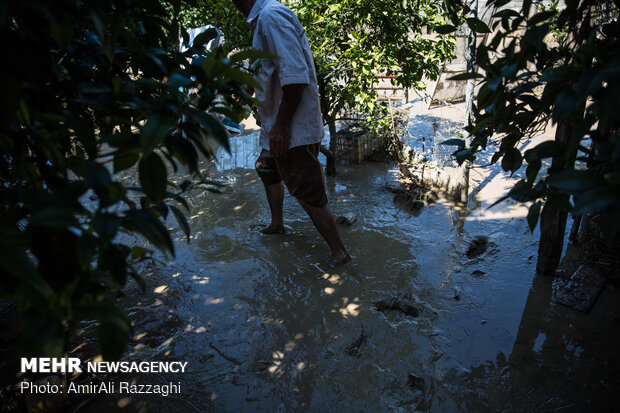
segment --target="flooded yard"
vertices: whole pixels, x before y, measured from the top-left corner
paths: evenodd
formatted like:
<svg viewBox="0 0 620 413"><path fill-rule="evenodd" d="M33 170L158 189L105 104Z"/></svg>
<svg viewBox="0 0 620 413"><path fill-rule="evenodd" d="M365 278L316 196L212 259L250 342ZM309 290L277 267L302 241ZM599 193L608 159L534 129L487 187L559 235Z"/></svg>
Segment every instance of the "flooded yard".
<svg viewBox="0 0 620 413"><path fill-rule="evenodd" d="M354 261L333 271L325 265L330 251L302 209L287 193L285 200L286 235L263 236L257 229L270 218L262 184L251 168L256 147L252 135L232 139L233 154L247 151L237 159L220 160L220 171L210 174L227 183L223 194L195 193L191 200L192 241L188 246L181 231L176 232L176 256L144 269L148 292L142 295L136 286L123 301L136 325L126 360L187 360L189 374L136 376L138 382L182 382L182 394L153 398L97 398L89 403L88 411L103 411L113 406L154 411L317 411L560 411L607 410L616 405L619 380L616 344L619 337L618 290L610 283L589 315L549 303L550 281L536 281L533 285L538 234L529 235L525 219L495 218L479 209L462 210L443 200L422 210L418 217L402 209L388 188L399 175L399 167L389 161L340 166L338 178L328 178L328 197L333 214L355 213L357 220L352 226L338 226ZM485 236L489 243L475 254L466 254L475 237Z"/></svg>

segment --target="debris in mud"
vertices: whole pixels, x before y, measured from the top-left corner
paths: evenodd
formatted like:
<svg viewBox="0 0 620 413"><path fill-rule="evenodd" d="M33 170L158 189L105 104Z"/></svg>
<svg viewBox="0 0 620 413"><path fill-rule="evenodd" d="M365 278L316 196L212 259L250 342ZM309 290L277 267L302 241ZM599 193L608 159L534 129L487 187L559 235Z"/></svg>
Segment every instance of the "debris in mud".
<svg viewBox="0 0 620 413"><path fill-rule="evenodd" d="M259 232L263 234L269 235L286 234L290 234L294 232L291 226L286 225L282 228L277 228L275 229L268 225L255 223L248 226L249 231L254 231Z"/></svg>
<svg viewBox="0 0 620 413"><path fill-rule="evenodd" d="M475 270L472 272L472 276L476 277L480 277L486 274L486 272L479 270Z"/></svg>
<svg viewBox="0 0 620 413"><path fill-rule="evenodd" d="M384 300L377 301L373 304L375 308L379 311L396 310L401 312L409 316L414 317L419 317L419 310L412 305L406 302L402 298L396 297L392 297Z"/></svg>
<svg viewBox="0 0 620 413"><path fill-rule="evenodd" d="M359 350L361 346L369 335L365 333L364 326L362 325L361 327L361 331L359 337L352 343L345 348L345 353L354 357L358 357L362 354Z"/></svg>
<svg viewBox="0 0 620 413"><path fill-rule="evenodd" d="M404 178L399 180L386 182L385 187L391 192L395 193L393 202L398 205L404 210L412 213L417 216L425 206L434 204L439 198L438 194L432 189L418 185L411 178Z"/></svg>
<svg viewBox="0 0 620 413"><path fill-rule="evenodd" d="M242 363L238 360L231 356L225 354L214 345L213 346L213 342L209 342L209 347L216 351L221 357L234 364L238 366L240 366Z"/></svg>
<svg viewBox="0 0 620 413"><path fill-rule="evenodd" d="M401 193L406 191L403 184L399 181L389 180L390 181L386 181L385 186L386 189L391 192L396 193Z"/></svg>
<svg viewBox="0 0 620 413"><path fill-rule="evenodd" d="M417 195L407 192L397 193L394 197L393 202L398 205L407 212L413 213L415 215L419 215L419 214L425 205L424 202L417 198Z"/></svg>
<svg viewBox="0 0 620 413"><path fill-rule="evenodd" d="M462 291L459 286L452 286L451 291L452 298L456 300L460 300Z"/></svg>
<svg viewBox="0 0 620 413"><path fill-rule="evenodd" d="M424 389L424 385L425 383L424 379L413 374L409 374L407 382L407 386L415 390L417 389L422 390Z"/></svg>
<svg viewBox="0 0 620 413"><path fill-rule="evenodd" d="M596 300L606 281L606 279L598 274L596 269L586 264L582 264L569 279L559 276L554 279L552 287L552 302L559 303L583 312L588 312Z"/></svg>
<svg viewBox="0 0 620 413"><path fill-rule="evenodd" d="M357 221L357 216L353 213L346 213L341 216L336 217L336 223L350 226Z"/></svg>
<svg viewBox="0 0 620 413"><path fill-rule="evenodd" d="M481 255L486 252L489 246L489 241L488 237L484 236L477 236L470 242L468 250L466 252L466 256L469 258L473 258Z"/></svg>

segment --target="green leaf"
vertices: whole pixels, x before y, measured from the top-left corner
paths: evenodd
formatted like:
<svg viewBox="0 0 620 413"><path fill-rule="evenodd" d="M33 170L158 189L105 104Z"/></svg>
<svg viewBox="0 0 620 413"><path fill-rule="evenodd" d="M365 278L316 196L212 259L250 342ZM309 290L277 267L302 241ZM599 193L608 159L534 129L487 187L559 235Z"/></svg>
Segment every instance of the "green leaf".
<svg viewBox="0 0 620 413"><path fill-rule="evenodd" d="M570 89L566 89L559 94L555 100L552 117L555 122L559 122L563 120L575 112L582 102L579 101L576 97L576 93Z"/></svg>
<svg viewBox="0 0 620 413"><path fill-rule="evenodd" d="M550 10L548 11L543 11L536 14L531 17L528 21L528 25L531 26L535 26L541 23L550 19L557 14L556 13L555 11Z"/></svg>
<svg viewBox="0 0 620 413"><path fill-rule="evenodd" d="M77 221L74 215L75 211L73 209L66 207L61 207L49 206L51 207L44 208L32 214L28 221L31 226L42 226L62 228L76 225Z"/></svg>
<svg viewBox="0 0 620 413"><path fill-rule="evenodd" d="M502 67L501 72L502 76L507 79L511 79L515 77L518 67L518 65L519 64L516 63Z"/></svg>
<svg viewBox="0 0 620 413"><path fill-rule="evenodd" d="M12 278L16 285L22 284L26 284L29 291L37 292L43 303L52 303L56 301L56 295L54 291L46 280L42 278L35 268L32 262L25 252L19 249L2 239L0 239L0 268L2 272ZM18 294L15 298L18 301L25 296ZM3 290L5 291L6 286L9 282L3 281Z"/></svg>
<svg viewBox="0 0 620 413"><path fill-rule="evenodd" d="M517 100L518 99L529 105L532 110L537 110L540 105L540 100L532 94L521 94L517 96Z"/></svg>
<svg viewBox="0 0 620 413"><path fill-rule="evenodd" d="M469 17L471 18L466 18L466 22L470 29L475 32L478 33L490 33L491 31L489 28L486 23L479 19L474 17Z"/></svg>
<svg viewBox="0 0 620 413"><path fill-rule="evenodd" d="M531 232L533 233L535 228L537 225L539 218L541 210L542 204L541 202L536 202L530 206L527 216L527 220L530 231Z"/></svg>
<svg viewBox="0 0 620 413"><path fill-rule="evenodd" d="M139 156L138 152L131 150L132 151L119 150L114 153L113 164L114 174L119 172L130 168L139 160Z"/></svg>
<svg viewBox="0 0 620 413"><path fill-rule="evenodd" d="M558 66L560 67L555 67L548 70L543 73L540 79L541 82L563 82L572 78L577 73L573 67L567 66Z"/></svg>
<svg viewBox="0 0 620 413"><path fill-rule="evenodd" d="M93 226L94 230L98 233L101 240L105 243L109 242L113 239L117 232L120 225L120 220L117 215L113 214L98 212L95 216L93 220Z"/></svg>
<svg viewBox="0 0 620 413"><path fill-rule="evenodd" d="M459 165L461 165L467 160L474 162L475 157L472 152L473 152L473 148L467 148L465 149L458 150L452 155L454 155Z"/></svg>
<svg viewBox="0 0 620 413"><path fill-rule="evenodd" d="M193 124L184 123L183 126L183 130L190 141L192 141L198 150L203 154L205 158L209 159L214 156L213 151L210 146L207 140L207 135L205 131L201 128Z"/></svg>
<svg viewBox="0 0 620 413"><path fill-rule="evenodd" d="M454 26L449 24L445 24L447 25L443 25L435 27L434 30L436 32L439 34L447 34L455 32L457 29L458 28Z"/></svg>
<svg viewBox="0 0 620 413"><path fill-rule="evenodd" d="M237 63L246 60L251 59L249 60L265 59L276 58L276 56L270 53L264 51L253 49L246 49L235 53L229 57L230 63Z"/></svg>
<svg viewBox="0 0 620 413"><path fill-rule="evenodd" d="M466 73L461 73L456 75L449 78L449 80L465 80L479 78L484 78L484 76L478 73L472 72L468 72Z"/></svg>
<svg viewBox="0 0 620 413"><path fill-rule="evenodd" d="M197 35L192 43L192 47L199 49L210 41L218 36L218 31L214 28L210 28Z"/></svg>
<svg viewBox="0 0 620 413"><path fill-rule="evenodd" d="M230 148L228 140L228 133L220 121L216 120L212 115L202 112L193 112L191 115L202 127L208 134L209 136L213 138L220 144L230 153Z"/></svg>
<svg viewBox="0 0 620 413"><path fill-rule="evenodd" d="M130 320L122 309L117 305L108 301L94 301L76 307L76 312L87 319L95 319L99 321L99 326L98 333L103 359L107 361L112 361L120 359L129 341L132 329Z"/></svg>
<svg viewBox="0 0 620 413"><path fill-rule="evenodd" d="M515 17L520 16L519 12L513 9L504 9L499 11L492 16L493 18L502 17ZM508 0L506 3L509 2Z"/></svg>
<svg viewBox="0 0 620 413"><path fill-rule="evenodd" d="M501 197L491 204L487 209L487 210L492 208L502 202L509 198L509 195L506 195Z"/></svg>
<svg viewBox="0 0 620 413"><path fill-rule="evenodd" d="M183 87L187 87L193 84L195 82L189 77L177 72L177 73L172 74L168 79L167 83L170 87L174 88Z"/></svg>
<svg viewBox="0 0 620 413"><path fill-rule="evenodd" d="M121 289L125 284L127 275L127 259L130 253L130 249L126 245L120 244L110 244L109 246L102 248L99 258L99 269L102 270L108 271L110 275Z"/></svg>
<svg viewBox="0 0 620 413"><path fill-rule="evenodd" d="M545 45L543 42L544 38L547 34L549 30L549 23L544 24L539 26L530 27L525 33L523 37L523 40L528 43L532 46L537 50L542 50Z"/></svg>
<svg viewBox="0 0 620 413"><path fill-rule="evenodd" d="M142 157L139 164L139 176L140 184L145 193L155 204L159 204L166 197L167 173L166 168L164 163L157 153L152 152L147 155Z"/></svg>
<svg viewBox="0 0 620 413"><path fill-rule="evenodd" d="M503 78L502 76L498 76L492 79L487 82L487 87L492 91L496 91L499 86L501 85Z"/></svg>
<svg viewBox="0 0 620 413"><path fill-rule="evenodd" d="M532 185L535 181L542 165L542 162L539 160L531 160L533 161L528 161L528 165L526 169L526 173L527 181Z"/></svg>
<svg viewBox="0 0 620 413"><path fill-rule="evenodd" d="M476 136L479 132L485 130L486 126L493 122L493 117L489 115L485 115L485 116L481 118L479 116L476 120L476 123L470 131L470 135Z"/></svg>
<svg viewBox="0 0 620 413"><path fill-rule="evenodd" d="M166 136L168 136L175 124L174 120L166 116L159 114L157 115L151 115L147 120L145 124L141 129L140 138L140 142L143 154L147 154L151 152L156 148L160 146Z"/></svg>
<svg viewBox="0 0 620 413"><path fill-rule="evenodd" d="M169 234L166 228L155 213L148 209L130 210L126 212L125 217L121 219L121 225L129 230L140 234L162 251L169 251L174 257L174 247Z"/></svg>
<svg viewBox="0 0 620 413"><path fill-rule="evenodd" d="M566 149L566 145L562 143L552 140L542 142L535 147L526 151L525 153L525 157L528 162L532 162L537 160L541 160L550 157L562 155Z"/></svg>
<svg viewBox="0 0 620 413"><path fill-rule="evenodd" d="M492 2L492 4L495 8L499 8L509 3L510 3L511 0L496 0ZM489 5L491 5L491 1L490 0ZM507 9L510 10L512 9Z"/></svg>
<svg viewBox="0 0 620 413"><path fill-rule="evenodd" d="M166 143L166 145L169 149L174 157L176 157L180 162L188 167L189 171L193 173L197 171L198 154L190 141L181 137L177 136L172 136Z"/></svg>
<svg viewBox="0 0 620 413"><path fill-rule="evenodd" d="M176 196L175 198L174 196L174 200L180 204L185 208L188 213L190 212L190 208L188 203L187 202L184 198L180 196Z"/></svg>
<svg viewBox="0 0 620 413"><path fill-rule="evenodd" d="M514 172L521 167L523 158L519 150L514 147L506 152L502 160L502 169L506 171L510 171Z"/></svg>
<svg viewBox="0 0 620 413"><path fill-rule="evenodd" d="M559 191L569 194L588 192L594 189L605 188L607 185L604 179L600 174L593 171L583 170L566 169L553 175L549 178L549 183L550 187Z"/></svg>
<svg viewBox="0 0 620 413"><path fill-rule="evenodd" d="M575 204L574 215L581 215L604 210L608 208L613 208L617 209L620 205L620 195L612 189L608 188L603 188L594 190L581 194L575 194L574 199Z"/></svg>
<svg viewBox="0 0 620 413"><path fill-rule="evenodd" d="M185 234L187 238L187 241L189 244L190 240L190 227L184 214L176 207L170 204L170 208L175 216L176 219L179 225Z"/></svg>
<svg viewBox="0 0 620 413"><path fill-rule="evenodd" d="M141 259L152 253L154 251L138 246L133 246L131 249L131 259Z"/></svg>
<svg viewBox="0 0 620 413"><path fill-rule="evenodd" d="M103 187L97 192L100 197L100 207L105 208L114 204L122 200L127 201L125 197L126 190L124 186L119 182L111 182Z"/></svg>
<svg viewBox="0 0 620 413"><path fill-rule="evenodd" d="M222 74L227 81L232 81L237 83L240 85L245 85L250 86L256 89L262 89L262 87L254 77L248 73L240 69L233 67L227 67Z"/></svg>
<svg viewBox="0 0 620 413"><path fill-rule="evenodd" d="M101 164L94 161L88 160L84 160L81 164L86 184L90 187L96 189L111 182L111 176L109 171Z"/></svg>
<svg viewBox="0 0 620 413"><path fill-rule="evenodd" d="M133 147L137 144L139 144L139 136L133 133L129 133L119 132L120 133L115 133L108 135L101 140L106 143L112 147L118 147L116 148L125 147Z"/></svg>
<svg viewBox="0 0 620 413"><path fill-rule="evenodd" d="M528 183L524 180L521 180L515 184L511 189L507 195L518 202L526 202L534 200L538 197L538 193L532 189Z"/></svg>

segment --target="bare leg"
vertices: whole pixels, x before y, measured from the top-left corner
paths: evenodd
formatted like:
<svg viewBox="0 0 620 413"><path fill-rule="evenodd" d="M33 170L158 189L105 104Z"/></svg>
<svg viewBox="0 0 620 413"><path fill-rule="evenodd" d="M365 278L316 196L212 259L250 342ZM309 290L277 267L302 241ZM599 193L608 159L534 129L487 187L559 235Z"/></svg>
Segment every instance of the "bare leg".
<svg viewBox="0 0 620 413"><path fill-rule="evenodd" d="M264 184L268 202L271 213L271 224L267 227L260 231L264 234L284 234L283 215L283 208L284 188L282 182L275 184Z"/></svg>
<svg viewBox="0 0 620 413"><path fill-rule="evenodd" d="M332 265L340 265L350 261L350 257L345 248L340 238L334 217L328 205L318 208L312 206L301 200L298 200L310 217L313 223L319 232L331 248L331 255L330 260Z"/></svg>

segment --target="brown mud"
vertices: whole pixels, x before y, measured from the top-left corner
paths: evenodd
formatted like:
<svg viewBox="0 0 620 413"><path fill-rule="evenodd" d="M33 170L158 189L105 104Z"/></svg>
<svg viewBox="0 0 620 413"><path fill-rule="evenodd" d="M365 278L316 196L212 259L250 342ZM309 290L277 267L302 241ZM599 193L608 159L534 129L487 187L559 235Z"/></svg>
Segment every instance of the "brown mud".
<svg viewBox="0 0 620 413"><path fill-rule="evenodd" d="M237 153L238 161L222 167L221 178L229 184L224 194L196 193L192 200L192 241L188 246L177 232L177 257L146 271L150 293L127 301L136 322L135 338L127 359L181 359L189 362L190 374L160 378L164 381L183 381L182 398L134 398L128 406L154 408L158 411L186 409L198 411L504 411L567 411L612 408L617 400L619 357L614 348L620 337L617 317L620 292L613 282L588 315L549 302L550 280L533 281L538 234L530 235L523 219L487 219L442 200L413 214L401 208L389 188L401 174L392 162L341 166L337 180L328 178L328 194L334 214L354 213L358 220L353 225L338 227L354 261L334 271L327 268L328 249L301 208L288 194L285 200L285 220L289 230L286 235L264 236L255 229L270 216L260 182L252 169L253 153L246 148ZM489 241L486 249L469 257L467 252L480 236ZM398 296L397 311L384 311L375 304ZM96 401L91 408L110 406L119 400Z"/></svg>
<svg viewBox="0 0 620 413"><path fill-rule="evenodd" d="M327 269L328 248L300 206L287 194L285 200L286 235L264 236L256 229L270 217L261 183L252 169L255 143L249 137L247 147L233 138L231 144L240 146L230 159L220 159L219 178L228 184L223 194L195 193L191 198L192 241L188 246L180 229L175 232L176 259L158 257L158 262L143 269L148 291L143 295L135 284L128 287L123 302L136 326L125 360L187 360L187 374L144 374L130 377L138 383L182 382L182 393L168 396L98 395L77 408L81 411L198 411L202 412L299 411L463 412L476 411L611 411L617 406L620 381L619 326L620 289L611 281L588 315L550 302L551 280L534 280L537 233L529 235L525 220L510 218L495 219L463 210L443 200L412 213L399 206L390 190L401 171L392 162L341 166L337 179L328 178L328 195L334 215L355 214L357 222L338 227L354 261L336 270ZM488 248L468 258L467 252L478 235L488 238ZM89 342L75 353L95 351L94 342ZM83 334L91 337L94 326L85 326Z"/></svg>

